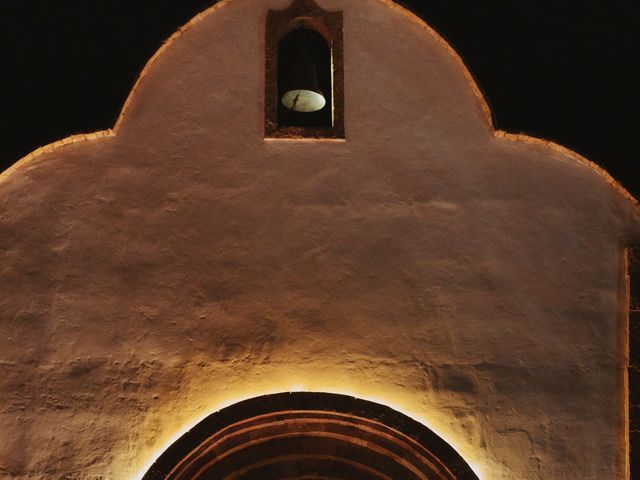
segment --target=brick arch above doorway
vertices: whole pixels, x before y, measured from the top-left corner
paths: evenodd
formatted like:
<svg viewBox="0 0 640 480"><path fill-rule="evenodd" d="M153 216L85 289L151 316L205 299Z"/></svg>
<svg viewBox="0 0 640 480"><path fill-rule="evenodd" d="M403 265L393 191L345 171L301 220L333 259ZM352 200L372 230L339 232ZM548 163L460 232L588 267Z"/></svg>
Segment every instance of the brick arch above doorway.
<svg viewBox="0 0 640 480"><path fill-rule="evenodd" d="M477 480L477 476L453 448L424 425L384 405L337 394L300 392L268 395L243 401L208 416L165 451L144 476L142 480L255 480L300 480L304 479L359 480L388 480L401 478L405 480Z"/></svg>

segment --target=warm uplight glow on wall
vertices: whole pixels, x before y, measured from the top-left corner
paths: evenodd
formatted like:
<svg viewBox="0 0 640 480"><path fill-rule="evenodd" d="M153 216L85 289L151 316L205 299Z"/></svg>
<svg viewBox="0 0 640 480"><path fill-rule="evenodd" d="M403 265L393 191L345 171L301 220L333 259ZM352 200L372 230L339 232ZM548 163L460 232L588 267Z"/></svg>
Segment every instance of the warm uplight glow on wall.
<svg viewBox="0 0 640 480"><path fill-rule="evenodd" d="M353 397L386 406L421 423L457 451L482 480L519 479L533 476L593 478L613 467L621 418L612 407L620 396L614 383L620 351L613 342L621 310L615 302L621 283L614 245L640 231L635 200L595 164L552 142L494 130L489 108L460 58L442 38L392 0L320 3L345 9L345 50L335 47L331 57L333 130L297 139L277 124L277 110L265 107L266 73L264 27L269 8L286 8L290 0L258 2L224 0L198 16L166 42L142 72L113 130L71 137L37 150L0 175L8 213L1 215L10 246L0 282L6 286L12 362L5 382L12 394L5 412L3 468L27 477L46 471L57 478L72 476L141 480L161 454L209 415L244 400L284 392L322 392ZM265 139L265 111L275 113L274 135ZM342 52L346 54L349 82L344 101ZM349 136L345 142L343 106L347 105ZM578 299L594 293L597 301L586 304ZM373 56L370 46L386 47Z"/></svg>
<svg viewBox="0 0 640 480"><path fill-rule="evenodd" d="M417 408L419 391L385 389L384 393L379 389L362 385L337 388L334 382L320 380L314 375L309 375L310 378L316 378L314 382L300 382L299 380L272 382L267 386L248 384L227 393L225 397L212 401L207 405L204 399L191 398L188 403L177 408L183 411L197 412L178 428L168 427L153 447L142 453L144 464L132 480L141 480L159 456L182 436L209 415L241 401L256 397L284 392L320 392L344 395L381 404L408 416L421 423L438 435L460 454L480 479L484 478L485 466L474 452L474 446L464 439L463 433L451 427L447 420L451 421L450 413L426 408ZM274 378L283 378L275 374Z"/></svg>

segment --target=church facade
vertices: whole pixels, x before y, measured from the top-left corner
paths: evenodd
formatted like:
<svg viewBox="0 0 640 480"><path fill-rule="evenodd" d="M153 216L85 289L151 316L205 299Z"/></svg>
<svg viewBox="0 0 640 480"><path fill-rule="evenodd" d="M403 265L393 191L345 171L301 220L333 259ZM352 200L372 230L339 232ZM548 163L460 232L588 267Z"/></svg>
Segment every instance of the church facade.
<svg viewBox="0 0 640 480"><path fill-rule="evenodd" d="M633 281L635 245L640 245L640 209L636 201L603 170L571 151L550 142L494 130L486 103L458 55L427 25L391 0L222 0L178 31L148 63L113 130L68 138L34 152L0 175L0 395L0 477L9 479L128 480L219 478L544 479L627 479L631 471L635 407L629 393L630 338L638 312ZM285 57L293 70L311 59L314 85L297 88L286 83ZM308 53L288 53L282 39L296 30L310 30Z"/></svg>

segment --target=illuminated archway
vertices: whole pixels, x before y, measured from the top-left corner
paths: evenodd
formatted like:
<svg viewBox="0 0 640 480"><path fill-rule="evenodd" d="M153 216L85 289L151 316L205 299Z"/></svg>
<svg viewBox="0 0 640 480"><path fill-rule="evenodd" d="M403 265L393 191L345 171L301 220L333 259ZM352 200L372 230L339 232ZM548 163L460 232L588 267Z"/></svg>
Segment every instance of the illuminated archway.
<svg viewBox="0 0 640 480"><path fill-rule="evenodd" d="M165 451L144 476L143 480L419 480L478 480L467 463L443 440L422 424L386 406L342 395L322 393L283 393L253 398L233 405L211 415L199 423Z"/></svg>

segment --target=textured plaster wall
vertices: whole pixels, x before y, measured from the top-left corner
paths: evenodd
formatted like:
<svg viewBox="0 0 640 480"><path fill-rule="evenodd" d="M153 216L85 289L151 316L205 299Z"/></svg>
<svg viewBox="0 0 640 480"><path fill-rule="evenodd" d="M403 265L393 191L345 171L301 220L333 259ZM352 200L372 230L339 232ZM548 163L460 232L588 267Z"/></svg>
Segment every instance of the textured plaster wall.
<svg viewBox="0 0 640 480"><path fill-rule="evenodd" d="M276 391L313 390L349 393L384 403L425 422L456 448L484 479L617 479L622 474L623 328L622 246L640 238L639 210L596 170L557 150L494 136L483 109L456 57L424 25L390 2L378 0L321 0L323 8L345 10L346 141L263 140L264 23L267 9L288 7L289 0L230 0L203 14L157 57L140 82L114 134L65 145L27 159L0 177L0 477L10 479L133 479L184 428L222 406L247 397Z"/></svg>

